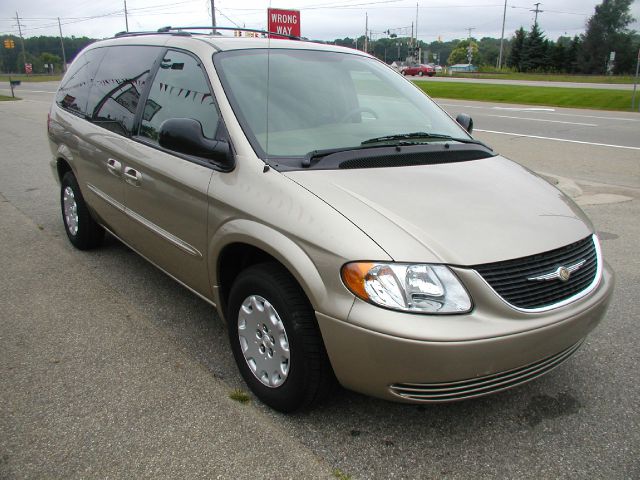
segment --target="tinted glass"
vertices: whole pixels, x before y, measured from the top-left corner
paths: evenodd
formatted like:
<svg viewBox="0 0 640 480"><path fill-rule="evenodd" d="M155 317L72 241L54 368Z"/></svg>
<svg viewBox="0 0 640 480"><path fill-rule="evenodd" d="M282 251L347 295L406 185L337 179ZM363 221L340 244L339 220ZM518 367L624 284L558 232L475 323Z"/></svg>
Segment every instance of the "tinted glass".
<svg viewBox="0 0 640 480"><path fill-rule="evenodd" d="M135 115L141 94L148 80L149 74L155 60L160 52L160 47L136 46L105 47L106 53L95 76L88 100L87 113L96 124L122 135L130 135L132 131Z"/></svg>
<svg viewBox="0 0 640 480"><path fill-rule="evenodd" d="M56 101L59 106L77 113L86 114L86 106L90 88L96 71L105 52L103 48L98 48L82 52L72 64L63 79L56 95Z"/></svg>
<svg viewBox="0 0 640 480"><path fill-rule="evenodd" d="M144 109L140 132L141 135L157 141L159 131L162 123L169 118L189 118L197 120L201 123L203 132L206 137L214 139L218 123L218 113L205 76L198 60L191 56L180 52L168 51L162 61L153 83Z"/></svg>
<svg viewBox="0 0 640 480"><path fill-rule="evenodd" d="M314 150L356 147L364 141L375 137L416 132L427 132L469 138L467 134L420 90L380 62L369 58L347 53L301 50L273 49L250 50L222 52L214 56L216 68L243 128L261 156L284 157L300 157Z"/></svg>

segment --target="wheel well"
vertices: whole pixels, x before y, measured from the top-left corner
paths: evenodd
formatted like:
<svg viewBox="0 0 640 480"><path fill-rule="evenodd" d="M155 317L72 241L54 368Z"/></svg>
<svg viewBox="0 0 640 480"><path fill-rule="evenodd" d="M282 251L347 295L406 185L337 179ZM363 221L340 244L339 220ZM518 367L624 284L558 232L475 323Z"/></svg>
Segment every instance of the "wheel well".
<svg viewBox="0 0 640 480"><path fill-rule="evenodd" d="M69 164L65 159L61 158L59 158L56 164L58 176L59 180L61 181L63 177L67 172L72 171L72 170Z"/></svg>
<svg viewBox="0 0 640 480"><path fill-rule="evenodd" d="M222 311L226 312L228 298L232 286L236 278L241 271L250 266L261 263L274 262L280 264L287 270L285 266L274 257L263 250L248 244L240 243L236 243L225 246L218 258L217 267L220 306Z"/></svg>

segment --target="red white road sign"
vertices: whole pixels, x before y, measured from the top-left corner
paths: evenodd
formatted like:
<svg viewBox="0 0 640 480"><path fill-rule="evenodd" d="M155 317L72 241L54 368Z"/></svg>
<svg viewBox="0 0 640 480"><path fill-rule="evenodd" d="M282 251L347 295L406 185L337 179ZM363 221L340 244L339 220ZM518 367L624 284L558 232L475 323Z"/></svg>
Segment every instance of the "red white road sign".
<svg viewBox="0 0 640 480"><path fill-rule="evenodd" d="M27 74L31 74L33 69L32 66L33 65L29 63L25 63L25 73Z"/></svg>
<svg viewBox="0 0 640 480"><path fill-rule="evenodd" d="M285 10L272 8L268 8L268 31L285 35L294 36L301 36L300 17L300 11L296 10ZM271 38L285 38L274 35Z"/></svg>

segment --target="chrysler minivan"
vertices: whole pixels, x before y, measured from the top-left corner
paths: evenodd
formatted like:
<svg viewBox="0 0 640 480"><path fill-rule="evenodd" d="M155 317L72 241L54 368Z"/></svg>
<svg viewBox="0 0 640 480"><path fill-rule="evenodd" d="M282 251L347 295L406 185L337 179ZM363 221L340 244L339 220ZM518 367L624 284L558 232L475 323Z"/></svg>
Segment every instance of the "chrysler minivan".
<svg viewBox="0 0 640 480"><path fill-rule="evenodd" d="M98 247L107 231L214 307L226 322L234 359L247 385L260 400L283 413L308 408L329 396L335 384L369 395L402 402L444 402L474 398L519 385L550 371L572 355L605 314L613 286L613 273L604 261L594 227L574 202L542 178L471 137L472 120L463 114L455 121L418 88L382 62L360 51L293 39L243 38L199 33L196 29L164 29L156 33L125 34L92 44L77 56L61 83L47 121L53 172L59 183L63 224L71 244L82 250Z"/></svg>

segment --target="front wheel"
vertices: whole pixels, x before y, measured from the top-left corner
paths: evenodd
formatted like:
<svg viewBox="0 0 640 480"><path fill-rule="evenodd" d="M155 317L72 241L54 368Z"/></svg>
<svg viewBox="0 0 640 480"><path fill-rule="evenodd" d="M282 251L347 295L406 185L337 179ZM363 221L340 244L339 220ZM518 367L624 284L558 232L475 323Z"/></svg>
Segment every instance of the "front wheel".
<svg viewBox="0 0 640 480"><path fill-rule="evenodd" d="M251 390L262 402L279 411L286 413L309 407L324 400L335 386L335 380L312 308L300 286L283 267L274 263L266 263L249 267L239 274L231 289L227 313L229 338L234 357L241 374Z"/></svg>
<svg viewBox="0 0 640 480"><path fill-rule="evenodd" d="M104 230L92 217L85 202L74 174L70 171L65 173L61 181L61 197L60 197L63 222L67 236L72 244L77 248L81 250L87 250L98 247L102 243L104 236Z"/></svg>

